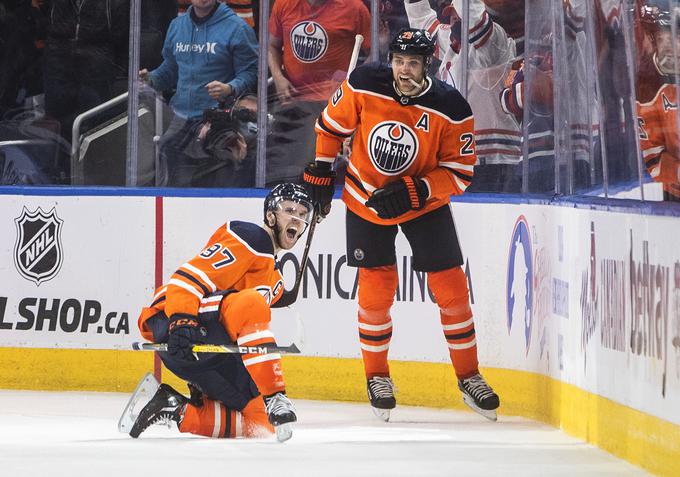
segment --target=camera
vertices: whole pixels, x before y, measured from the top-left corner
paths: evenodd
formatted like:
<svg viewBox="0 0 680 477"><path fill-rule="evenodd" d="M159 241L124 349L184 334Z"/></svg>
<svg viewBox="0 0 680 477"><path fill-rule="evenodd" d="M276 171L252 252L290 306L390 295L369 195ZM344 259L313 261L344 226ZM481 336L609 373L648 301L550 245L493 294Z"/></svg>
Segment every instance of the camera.
<svg viewBox="0 0 680 477"><path fill-rule="evenodd" d="M216 107L203 111L203 124L199 133L199 139L205 152L219 161L231 161L237 169L247 157L249 149L254 151L257 137L257 102L255 96L248 95L239 97L230 96Z"/></svg>

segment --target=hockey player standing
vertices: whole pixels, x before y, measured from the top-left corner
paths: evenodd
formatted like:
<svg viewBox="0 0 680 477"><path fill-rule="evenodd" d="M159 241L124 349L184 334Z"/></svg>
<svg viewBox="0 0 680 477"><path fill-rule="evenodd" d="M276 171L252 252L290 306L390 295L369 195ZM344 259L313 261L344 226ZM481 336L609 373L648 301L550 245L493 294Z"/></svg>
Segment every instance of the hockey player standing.
<svg viewBox="0 0 680 477"><path fill-rule="evenodd" d="M143 338L159 343L167 343L168 352L159 353L165 366L177 376L187 381L192 397L188 399L166 384L162 384L147 405L142 409L129 434L135 438L151 425L160 421L175 421L180 431L212 437L261 437L275 430L280 441L290 438L296 417L294 407L286 395L279 354L248 354L192 353L193 344L236 344L243 346L275 344L274 336L269 329L270 307L283 302L283 279L275 261L278 251L291 249L306 230L312 211L311 200L303 186L287 183L276 186L265 199L263 227L247 222L229 221L214 233L201 252L178 268L167 283L158 290L150 307L143 309L138 321Z"/></svg>
<svg viewBox="0 0 680 477"><path fill-rule="evenodd" d="M387 359L392 330L391 310L398 281L396 265L395 238L400 227L410 244L413 254L413 269L427 273L429 287L439 307L442 327L464 400L472 409L495 421L499 399L479 373L475 334L466 277L462 269L463 260L449 205L451 195L462 194L470 183L476 158L473 115L468 104L455 88L425 74L435 48L431 36L424 30L406 29L399 32L390 45L391 65L371 64L358 67L333 95L317 122L316 160L306 168L304 178L312 197L326 213L330 210L334 178L331 165L345 138L355 133L342 199L347 206L346 222L348 266L359 267L358 328L370 403L377 415L387 421L396 403Z"/></svg>

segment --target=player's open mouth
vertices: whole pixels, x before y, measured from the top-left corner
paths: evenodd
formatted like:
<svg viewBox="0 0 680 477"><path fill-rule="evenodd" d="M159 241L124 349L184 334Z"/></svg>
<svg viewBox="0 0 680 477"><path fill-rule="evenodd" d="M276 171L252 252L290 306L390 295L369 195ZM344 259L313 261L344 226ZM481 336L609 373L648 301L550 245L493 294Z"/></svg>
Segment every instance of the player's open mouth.
<svg viewBox="0 0 680 477"><path fill-rule="evenodd" d="M296 228L292 227L290 227L286 229L286 234L288 238L288 239L293 240L297 237L298 232Z"/></svg>

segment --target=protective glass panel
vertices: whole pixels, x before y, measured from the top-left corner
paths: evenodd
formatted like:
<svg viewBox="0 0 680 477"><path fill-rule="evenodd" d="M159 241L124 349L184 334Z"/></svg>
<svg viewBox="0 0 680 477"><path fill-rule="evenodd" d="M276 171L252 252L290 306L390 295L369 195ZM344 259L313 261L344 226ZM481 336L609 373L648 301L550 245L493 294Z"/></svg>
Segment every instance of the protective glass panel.
<svg viewBox="0 0 680 477"><path fill-rule="evenodd" d="M556 192L563 194L592 193L592 188L601 181L602 162L599 145L599 116L600 102L595 89L596 69L587 67L588 64L595 65L588 41L594 39L593 28L588 14L592 6L587 0L573 0L563 3L563 8L554 9L555 23L553 43L553 102L555 126L555 153L559 166L557 172L559 179L556 183Z"/></svg>
<svg viewBox="0 0 680 477"><path fill-rule="evenodd" d="M517 76L521 63L524 33L523 14L525 6L523 0L503 2L468 0L468 15L461 14L462 21L468 22L467 49L464 44L463 28L453 23L451 29L454 39L451 43L455 47L459 33L462 40L458 62L467 69L454 66L455 76L465 77L467 82L458 81L461 89L465 90L475 118L475 128L478 162L475 167L473 182L467 191L474 192L520 193L522 176L522 112L515 94L521 87L521 78ZM463 61L466 48L467 52L467 62Z"/></svg>
<svg viewBox="0 0 680 477"><path fill-rule="evenodd" d="M232 11L219 2L206 4L202 2L166 2L143 0L140 42L140 111L145 109L152 112L147 120L140 112L138 166L154 172L149 175L141 175L137 185L154 185L166 187L238 188L255 186L257 153L257 108L258 46L252 7L245 5L233 5ZM234 12L249 25L243 29ZM148 45L153 38L154 48ZM145 4L151 12L145 10Z"/></svg>
<svg viewBox="0 0 680 477"><path fill-rule="evenodd" d="M269 17L267 39L271 80L268 90L268 135L266 139L266 161L263 181L266 188L284 182L299 182L306 164L314 160L316 139L315 122L340 84L347 76L357 35L361 35L364 39L359 44L359 65L368 56L371 46L371 23L369 11L370 2L348 2L344 11L337 11L335 2L321 2L311 5L307 2L298 2L296 8L290 8L291 2L278 0L273 3ZM335 164L341 178L345 163L345 158L351 146L349 139ZM266 37L261 34L261 42Z"/></svg>
<svg viewBox="0 0 680 477"><path fill-rule="evenodd" d="M525 56L512 84L518 98L521 98L518 104L522 109L523 145L524 160L522 164L522 192L555 192L555 176L557 168L555 166L553 70L554 14L554 2L526 0Z"/></svg>
<svg viewBox="0 0 680 477"><path fill-rule="evenodd" d="M636 41L638 35L634 30L636 12L631 2L626 2L631 8L624 8L621 0L607 0L594 3L596 27L601 33L597 40L598 76L598 86L601 98L600 129L600 138L602 142L603 186L598 196L641 198L640 183L640 164L638 158L637 123L634 103L637 64Z"/></svg>
<svg viewBox="0 0 680 477"><path fill-rule="evenodd" d="M678 166L680 162L680 152L678 148L678 110L677 106L678 90L680 41L678 23L678 0L641 2L633 19L635 23L637 60L639 65L636 78L637 110L645 200L657 200L680 201L680 186L678 178Z"/></svg>
<svg viewBox="0 0 680 477"><path fill-rule="evenodd" d="M127 1L85 2L80 6L81 22L72 1L3 2L0 6L0 118L0 185L67 185L73 183L74 170L73 163L93 153L94 143L88 152L81 147L80 136L88 132L93 136L102 137L104 127L111 131L110 143L99 151L105 150L123 164L122 180L124 184L125 146L125 126L118 123L126 108L125 99L120 100L104 111L87 116L82 114L126 92L127 84L129 6ZM119 171L101 170L109 177Z"/></svg>

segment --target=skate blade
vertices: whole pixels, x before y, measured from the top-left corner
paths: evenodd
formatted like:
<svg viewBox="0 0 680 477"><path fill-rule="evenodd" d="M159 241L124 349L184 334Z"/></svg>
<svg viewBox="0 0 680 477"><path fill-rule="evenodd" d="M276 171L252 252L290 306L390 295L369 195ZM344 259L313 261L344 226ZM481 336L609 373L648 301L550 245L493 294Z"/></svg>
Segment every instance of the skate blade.
<svg viewBox="0 0 680 477"><path fill-rule="evenodd" d="M288 440L292 437L293 429L293 424L292 422L286 423L275 427L277 442L284 442Z"/></svg>
<svg viewBox="0 0 680 477"><path fill-rule="evenodd" d="M486 410L482 409L475 404L472 398L463 393L463 399L464 403L474 411L491 421L497 422L497 414L496 410Z"/></svg>
<svg viewBox="0 0 680 477"><path fill-rule="evenodd" d="M391 410L389 409L382 409L374 407L371 407L375 415L379 418L385 422L389 422Z"/></svg>
<svg viewBox="0 0 680 477"><path fill-rule="evenodd" d="M151 399L159 388L160 384L156 379L152 373L147 373L138 384L128 402L118 422L118 431L128 434L131 430L138 416L139 412Z"/></svg>

